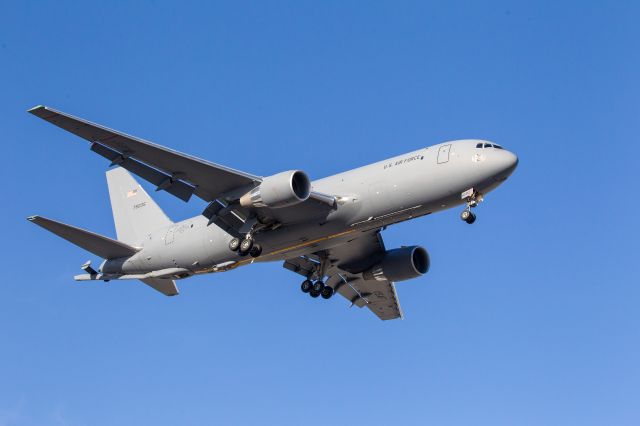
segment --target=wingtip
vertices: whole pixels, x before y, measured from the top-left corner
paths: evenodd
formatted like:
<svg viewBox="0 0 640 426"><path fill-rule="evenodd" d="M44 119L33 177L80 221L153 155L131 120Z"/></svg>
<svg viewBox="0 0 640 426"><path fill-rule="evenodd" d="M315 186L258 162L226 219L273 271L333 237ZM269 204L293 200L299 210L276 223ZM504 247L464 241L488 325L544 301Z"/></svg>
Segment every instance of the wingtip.
<svg viewBox="0 0 640 426"><path fill-rule="evenodd" d="M42 105L37 105L27 110L27 112L34 114L36 112L41 110L46 109L46 106Z"/></svg>
<svg viewBox="0 0 640 426"><path fill-rule="evenodd" d="M27 216L27 220L31 222L35 221L39 216L37 215L33 215L28 217Z"/></svg>

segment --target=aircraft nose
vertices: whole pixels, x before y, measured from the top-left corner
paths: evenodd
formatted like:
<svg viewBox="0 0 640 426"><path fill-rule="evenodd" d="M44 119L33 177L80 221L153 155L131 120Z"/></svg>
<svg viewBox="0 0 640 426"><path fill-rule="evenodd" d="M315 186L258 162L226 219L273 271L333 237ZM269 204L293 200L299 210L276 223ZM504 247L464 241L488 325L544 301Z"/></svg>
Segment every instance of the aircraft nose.
<svg viewBox="0 0 640 426"><path fill-rule="evenodd" d="M519 161L517 155L509 151L505 150L501 150L499 153L498 158L496 158L497 164L500 171L497 177L499 180L503 180L510 176L513 172L517 166Z"/></svg>

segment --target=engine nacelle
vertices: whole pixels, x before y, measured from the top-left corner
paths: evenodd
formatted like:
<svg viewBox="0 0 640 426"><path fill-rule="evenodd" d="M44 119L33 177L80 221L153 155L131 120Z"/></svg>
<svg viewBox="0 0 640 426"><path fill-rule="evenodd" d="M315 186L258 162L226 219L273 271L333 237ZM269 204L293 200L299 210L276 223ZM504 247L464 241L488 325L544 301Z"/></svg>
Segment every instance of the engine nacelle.
<svg viewBox="0 0 640 426"><path fill-rule="evenodd" d="M310 181L308 177L304 172L296 170L284 172L264 178L260 185L248 192L240 198L240 204L244 207L262 207L279 208L297 204L304 201L309 197L311 189Z"/></svg>
<svg viewBox="0 0 640 426"><path fill-rule="evenodd" d="M387 251L383 259L379 264L364 272L363 275L366 280L390 281L395 282L411 279L423 275L429 270L430 264L430 260L427 251L423 247L417 246L411 246Z"/></svg>

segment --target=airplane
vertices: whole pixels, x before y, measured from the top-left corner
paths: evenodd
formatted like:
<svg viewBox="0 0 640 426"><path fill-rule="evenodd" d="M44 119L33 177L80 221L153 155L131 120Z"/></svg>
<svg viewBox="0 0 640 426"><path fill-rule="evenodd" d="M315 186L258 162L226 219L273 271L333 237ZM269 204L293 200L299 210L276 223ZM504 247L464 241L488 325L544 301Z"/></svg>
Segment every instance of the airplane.
<svg viewBox="0 0 640 426"><path fill-rule="evenodd" d="M117 240L40 216L30 216L28 220L105 260L96 271L89 260L80 267L86 273L73 277L77 281L102 281L139 280L169 297L179 294L175 281L195 275L227 271L256 262L282 261L284 268L302 276L301 290L314 298L330 299L337 292L355 306L366 307L383 321L404 317L394 283L419 277L430 269L428 250L416 244L387 250L380 232L390 225L464 205L460 218L469 225L477 218L473 211L488 193L503 183L515 170L519 160L515 154L492 142L473 139L448 141L314 181L302 170L291 170L264 177L237 170L175 151L41 105L27 111L88 141L90 150L111 162L106 175ZM207 203L200 215L178 222L171 221L130 173L187 203L193 195Z"/></svg>

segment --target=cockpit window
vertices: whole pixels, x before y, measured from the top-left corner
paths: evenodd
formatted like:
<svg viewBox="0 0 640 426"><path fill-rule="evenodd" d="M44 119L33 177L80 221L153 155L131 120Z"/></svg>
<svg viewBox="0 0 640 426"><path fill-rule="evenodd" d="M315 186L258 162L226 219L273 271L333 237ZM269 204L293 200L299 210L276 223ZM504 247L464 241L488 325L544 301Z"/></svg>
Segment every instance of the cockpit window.
<svg viewBox="0 0 640 426"><path fill-rule="evenodd" d="M505 149L501 146L496 144L486 143L477 143L476 148L493 148L491 147L498 149Z"/></svg>

